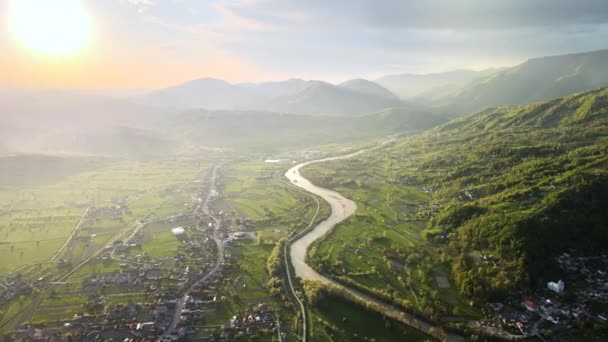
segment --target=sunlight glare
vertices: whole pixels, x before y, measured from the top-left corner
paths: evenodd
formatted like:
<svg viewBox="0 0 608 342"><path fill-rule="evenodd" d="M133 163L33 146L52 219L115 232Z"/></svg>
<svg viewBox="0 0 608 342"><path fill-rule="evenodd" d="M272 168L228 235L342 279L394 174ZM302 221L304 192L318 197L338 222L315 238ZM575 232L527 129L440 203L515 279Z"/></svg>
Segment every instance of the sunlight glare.
<svg viewBox="0 0 608 342"><path fill-rule="evenodd" d="M13 38L21 44L39 54L47 56L65 56L72 55L86 48L90 43L92 32L92 21L84 6L80 0L46 0L42 1L34 0L12 0L9 10L9 24Z"/></svg>

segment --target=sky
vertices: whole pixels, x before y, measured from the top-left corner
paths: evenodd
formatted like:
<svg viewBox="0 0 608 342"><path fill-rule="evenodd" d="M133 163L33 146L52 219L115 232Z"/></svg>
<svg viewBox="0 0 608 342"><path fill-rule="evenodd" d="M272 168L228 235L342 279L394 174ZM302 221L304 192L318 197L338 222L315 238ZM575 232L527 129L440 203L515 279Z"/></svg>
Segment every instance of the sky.
<svg viewBox="0 0 608 342"><path fill-rule="evenodd" d="M12 0L0 0L0 83L5 85L95 88L158 88L201 77L213 77L235 82L257 82L292 78L319 79L336 82L359 77L373 79L386 74L439 72L462 68L477 69L514 65L532 57L596 50L608 48L608 0L438 0L413 1L405 0L247 0L220 1L212 0L75 0L83 3L92 23L90 44L78 53L60 57L49 57L30 51L17 41L9 28L9 6Z"/></svg>

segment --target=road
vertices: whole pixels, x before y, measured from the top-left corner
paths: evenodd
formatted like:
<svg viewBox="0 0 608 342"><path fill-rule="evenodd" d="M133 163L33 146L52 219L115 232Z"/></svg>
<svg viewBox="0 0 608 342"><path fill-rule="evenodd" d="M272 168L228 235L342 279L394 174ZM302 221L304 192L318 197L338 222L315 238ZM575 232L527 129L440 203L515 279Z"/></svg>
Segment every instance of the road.
<svg viewBox="0 0 608 342"><path fill-rule="evenodd" d="M42 290L39 295L34 298L33 302L20 308L11 318L10 320L6 320L0 327L2 328L12 322L13 326L12 330L16 329L19 324L26 319L17 320L18 316L29 317L33 313L33 309L37 307L44 296L52 291L66 281L67 279L84 266L101 255L108 247L110 247L127 232L141 223L135 222L117 234L101 248L100 248L91 255L83 260L68 272L55 278L46 289ZM150 216L149 212L144 218Z"/></svg>
<svg viewBox="0 0 608 342"><path fill-rule="evenodd" d="M288 255L289 257L288 249L291 245L293 241L297 241L300 237L306 234L313 225L319 213L320 209L320 205L319 201L316 196L313 195L296 187L293 188L296 190L309 195L313 198L316 203L317 207L316 211L311 220L309 224L302 232L297 234L292 237L284 244L283 249L284 264L288 280L288 284L290 288L292 294L298 303L300 310L303 323L302 336L302 342L306 342L307 338L307 321L306 310L303 302L298 296L295 289L293 278L289 264ZM280 324L279 327L280 330Z"/></svg>
<svg viewBox="0 0 608 342"><path fill-rule="evenodd" d="M0 324L0 329L7 325L12 323L14 330L24 319L20 320L17 318L24 317L29 317L45 295L49 293L88 263L102 255L104 251L111 247L118 241L124 239L126 234L131 233L129 240L135 232L143 226L142 222L152 215L157 208L152 209L133 223L117 233L102 247L97 250L91 255L83 260L68 272L53 279L53 283L43 290L34 298L33 302L22 307L9 319ZM223 244L219 238L217 229L219 228L219 219L212 215L208 209L209 196L208 195L201 209L204 213L215 221L214 230L214 239L218 247L218 251L220 251L216 265L212 270L213 274L219 269L223 260ZM63 248L69 244L74 234L83 222L85 217L89 210L87 209L76 227L63 245L54 255L54 259ZM211 180L211 187L214 187L217 168L221 165L217 165L213 170Z"/></svg>
<svg viewBox="0 0 608 342"><path fill-rule="evenodd" d="M57 258L60 254L69 244L79 229L82 225L86 216L91 208L92 207L88 207L85 211L81 217L79 221L69 236L64 243L53 255L50 260L50 262L55 262Z"/></svg>
<svg viewBox="0 0 608 342"><path fill-rule="evenodd" d="M209 209L209 203L213 193L215 193L215 186L218 168L223 164L219 163L213 169L209 182L209 186L207 190L207 194L204 202L195 209L195 212L202 211L204 215L205 215L213 220L212 227L213 225L213 238L216 244L217 250L215 265L203 276L191 285L180 299L176 306L176 310L170 327L174 328L180 321L181 313L185 306L187 297L194 287L205 282L219 271L224 261L223 243L219 236L219 231L221 224L221 219Z"/></svg>
<svg viewBox="0 0 608 342"><path fill-rule="evenodd" d="M357 207L355 202L342 196L337 192L314 185L300 174L300 168L311 164L350 158L368 150L361 150L356 152L345 155L320 159L301 163L294 166L287 171L285 175L293 185L320 197L329 203L332 211L329 217L304 234L300 236L291 244L290 257L296 275L305 280L315 280L341 288L354 299L358 299L374 304L373 308L385 315L434 336L451 341L465 341L462 337L454 334L442 333L441 327L419 319L390 304L384 302L332 280L317 272L305 262L307 249L314 241L331 231L336 225L356 212ZM304 330L308 322L304 319ZM293 291L293 287L290 282Z"/></svg>

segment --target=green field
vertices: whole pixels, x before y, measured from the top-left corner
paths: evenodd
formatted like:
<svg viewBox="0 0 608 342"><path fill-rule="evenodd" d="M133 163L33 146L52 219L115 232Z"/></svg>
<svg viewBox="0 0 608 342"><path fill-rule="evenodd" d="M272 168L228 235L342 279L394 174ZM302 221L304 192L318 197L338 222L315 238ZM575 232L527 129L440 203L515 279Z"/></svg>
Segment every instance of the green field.
<svg viewBox="0 0 608 342"><path fill-rule="evenodd" d="M286 237L294 232L307 226L317 210L316 202L308 195L292 188L282 178L286 165L265 163L257 160L245 159L228 163L222 167L221 178L218 188L220 196L213 206L215 212L224 212L224 219L228 224L229 231L242 231L255 232L255 237L236 242L225 248L225 254L230 256L226 262L226 273L220 289L221 297L216 315L208 319L207 323L224 323L235 314L244 312L257 303L265 303L279 312L282 320L289 320L294 314L294 310L285 304L290 302L285 292L278 296L272 296L266 284L270 278L267 269L267 261L278 240ZM329 213L327 204L322 206L319 219Z"/></svg>
<svg viewBox="0 0 608 342"><path fill-rule="evenodd" d="M17 211L8 213L0 217L0 257L2 261L0 265L0 275L9 272L23 265L47 262L52 255L62 244L77 224L85 209L64 207L56 208L45 208Z"/></svg>
<svg viewBox="0 0 608 342"><path fill-rule="evenodd" d="M31 280L42 279L41 283L28 298L16 298L0 306L5 321L34 300L37 304L23 312L18 321L44 321L70 318L77 312L85 311L84 306L90 293L84 292L82 282L95 274L117 272L120 268L117 262L102 262L88 257L99 254L109 241L119 236L123 238L128 237L136 226L135 222L145 219L152 221L192 211L193 195L202 186L201 178L215 161L213 155L195 157L183 155L175 158L139 160L108 159L80 167L71 159L58 170L44 165L24 176L19 165L3 165L4 169L15 173L6 175L0 182L0 235L0 277L18 269L20 275ZM174 256L182 244L169 232L176 224L152 224L147 225L149 238L139 249L153 257ZM121 297L120 289L109 288L104 290L111 295L110 301L117 302L131 298L131 293ZM69 241L54 261L64 259L70 266L64 267L49 262L65 241ZM26 156L15 161L19 163L40 163L44 158ZM60 280L66 284L53 286L53 291L44 292L49 286L45 282ZM70 277L64 277L73 267L87 261ZM76 231L77 224L88 207L88 212ZM2 331L10 330L15 325L4 325ZM42 178L36 176L36 172L47 175ZM54 162L64 163L58 156ZM73 231L73 237L68 240Z"/></svg>
<svg viewBox="0 0 608 342"><path fill-rule="evenodd" d="M0 189L0 208L8 208L6 212L0 216L0 256L5 262L0 263L0 274L8 272L27 264L43 263L49 260L55 251L63 244L77 224L87 207L113 208L118 203L129 208L119 220L110 218L106 215L96 215L84 224L78 236L91 237L90 241L84 245L70 246L62 256L76 263L100 247L118 232L128 227L137 219L145 215L155 218L161 218L181 213L190 208L186 205L192 202L191 194L199 185L193 182L202 168L208 167L210 161L199 158L185 157L177 159L138 161L118 160L106 160L94 168L68 173L63 170L55 177L44 182L35 182L33 178L9 177L13 183L3 183ZM29 178L30 183L23 183Z"/></svg>
<svg viewBox="0 0 608 342"><path fill-rule="evenodd" d="M381 342L404 341L431 341L435 339L407 326L384 317L379 314L370 311L356 304L336 296L328 296L315 305L310 312L312 313L311 321L313 322L313 328L311 334L311 340L316 341L369 341L371 340Z"/></svg>
<svg viewBox="0 0 608 342"><path fill-rule="evenodd" d="M311 165L302 170L303 175L316 184L334 189L357 203L358 208L355 214L337 227L329 234L315 243L309 252L309 262L322 273L331 274L337 280L365 291L385 300L438 319L447 316L455 316L461 319L478 317L479 313L470 307L450 281L447 289L438 287L433 269L442 263L441 257L421 234L426 226L425 210L433 203L430 195L415 186L403 185L395 181L393 167L376 152L377 159L372 162L366 161L364 157Z"/></svg>

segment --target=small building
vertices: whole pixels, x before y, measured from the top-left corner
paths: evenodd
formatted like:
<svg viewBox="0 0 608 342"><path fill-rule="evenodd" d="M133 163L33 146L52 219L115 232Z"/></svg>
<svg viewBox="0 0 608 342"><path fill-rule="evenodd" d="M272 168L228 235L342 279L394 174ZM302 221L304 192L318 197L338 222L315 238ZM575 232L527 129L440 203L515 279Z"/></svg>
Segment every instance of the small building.
<svg viewBox="0 0 608 342"><path fill-rule="evenodd" d="M565 286L564 282L561 280L557 281L559 282L548 282L547 284L547 288L559 294L560 294L564 292Z"/></svg>
<svg viewBox="0 0 608 342"><path fill-rule="evenodd" d="M177 236L185 233L185 229L182 227L176 227L171 229L172 234Z"/></svg>

